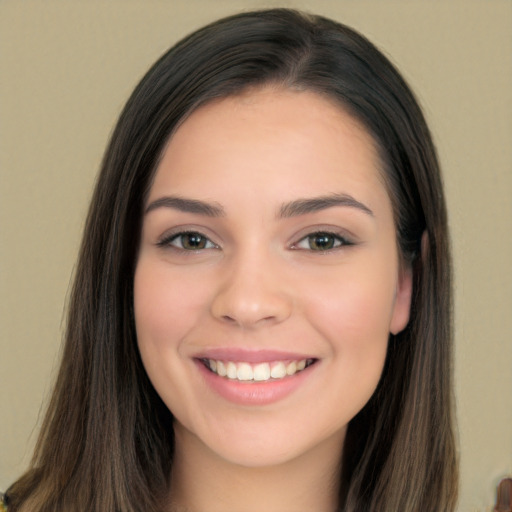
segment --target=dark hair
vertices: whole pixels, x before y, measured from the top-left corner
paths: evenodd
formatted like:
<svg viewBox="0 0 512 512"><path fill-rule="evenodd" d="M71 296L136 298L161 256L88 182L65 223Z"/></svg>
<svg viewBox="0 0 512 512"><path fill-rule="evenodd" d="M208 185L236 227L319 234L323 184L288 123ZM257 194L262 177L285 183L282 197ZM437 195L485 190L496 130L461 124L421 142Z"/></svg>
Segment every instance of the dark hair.
<svg viewBox="0 0 512 512"><path fill-rule="evenodd" d="M206 102L267 84L312 91L332 99L363 124L374 139L380 153L385 181L393 204L398 243L403 261L414 269L414 288L409 326L399 334L390 336L387 360L380 383L370 401L349 424L343 458L339 509L348 512L453 511L457 494L457 468L452 407L452 367L451 268L445 203L437 159L429 131L413 94L391 63L366 39L349 28L331 20L286 9L277 9L240 14L222 19L186 37L160 58L143 78L125 106L108 146L90 207L70 302L63 360L30 470L9 489L12 510L158 511L166 492L173 458L172 416L149 382L138 353L133 316L133 276L141 229L143 205L163 148L175 129L190 113Z"/></svg>

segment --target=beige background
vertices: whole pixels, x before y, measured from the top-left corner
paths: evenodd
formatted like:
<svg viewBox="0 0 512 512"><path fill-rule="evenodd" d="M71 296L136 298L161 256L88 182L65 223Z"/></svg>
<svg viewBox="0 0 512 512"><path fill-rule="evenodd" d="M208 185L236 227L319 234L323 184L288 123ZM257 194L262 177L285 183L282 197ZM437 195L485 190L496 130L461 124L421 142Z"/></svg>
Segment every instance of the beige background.
<svg viewBox="0 0 512 512"><path fill-rule="evenodd" d="M462 472L460 512L489 510L499 477L512 473L512 197L512 2L508 0L401 0L303 0L274 2L231 0L113 0L107 1L47 0L0 0L0 342L1 346L0 395L0 489L4 489L24 468L32 448L42 404L47 397L58 359L63 310L91 188L107 138L126 98L148 66L179 37L215 18L243 9L276 5L294 6L328 15L355 27L380 46L395 62L416 91L433 130L444 169L454 250L456 281L456 387Z"/></svg>

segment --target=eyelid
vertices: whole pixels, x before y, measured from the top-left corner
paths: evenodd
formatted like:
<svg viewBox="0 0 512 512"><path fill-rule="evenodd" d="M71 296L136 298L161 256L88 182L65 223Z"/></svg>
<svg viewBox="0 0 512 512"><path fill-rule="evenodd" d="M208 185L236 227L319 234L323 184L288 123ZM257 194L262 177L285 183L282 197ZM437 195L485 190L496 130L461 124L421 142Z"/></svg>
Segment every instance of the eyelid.
<svg viewBox="0 0 512 512"><path fill-rule="evenodd" d="M212 240L210 236L207 235L200 230L192 227L184 227L182 226L168 231L157 240L156 245L162 248L169 248L178 251L188 252L190 253L199 252L212 249L218 249L220 246ZM207 240L207 244L211 244L213 246L197 249L195 250L177 246L172 244L173 241L181 236L189 235L192 234L198 235Z"/></svg>
<svg viewBox="0 0 512 512"><path fill-rule="evenodd" d="M353 236L348 235L345 230L338 230L331 228L325 228L319 227L312 230L309 230L298 238L296 242L291 245L291 249L322 253L334 251L356 245L356 242ZM333 236L339 244L334 247L322 250L316 250L309 248L298 247L300 243L316 235L316 236L323 235Z"/></svg>

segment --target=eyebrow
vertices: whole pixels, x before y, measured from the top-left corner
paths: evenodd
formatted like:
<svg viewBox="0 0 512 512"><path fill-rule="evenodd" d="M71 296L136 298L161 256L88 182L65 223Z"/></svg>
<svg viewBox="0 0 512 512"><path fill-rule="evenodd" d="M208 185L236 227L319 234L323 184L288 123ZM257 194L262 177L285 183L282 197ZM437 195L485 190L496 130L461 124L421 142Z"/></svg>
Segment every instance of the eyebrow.
<svg viewBox="0 0 512 512"><path fill-rule="evenodd" d="M371 209L361 202L347 194L331 194L329 195L310 198L299 199L283 204L280 209L278 214L278 218L289 218L319 211L334 207L348 207L355 208L373 217L374 215ZM225 216L225 210L220 204L174 196L165 196L150 203L146 209L145 214L162 207L171 208L182 212L202 215L209 217L220 217Z"/></svg>
<svg viewBox="0 0 512 512"><path fill-rule="evenodd" d="M313 198L298 199L285 204L280 208L279 215L280 218L288 218L318 211L338 206L355 208L373 217L374 215L373 211L366 205L347 194L332 194Z"/></svg>
<svg viewBox="0 0 512 512"><path fill-rule="evenodd" d="M182 212L196 214L211 217L220 217L225 215L224 209L218 203L211 203L199 200L183 198L176 196L165 196L154 201L149 204L145 211L145 215L158 208L165 207L174 209Z"/></svg>

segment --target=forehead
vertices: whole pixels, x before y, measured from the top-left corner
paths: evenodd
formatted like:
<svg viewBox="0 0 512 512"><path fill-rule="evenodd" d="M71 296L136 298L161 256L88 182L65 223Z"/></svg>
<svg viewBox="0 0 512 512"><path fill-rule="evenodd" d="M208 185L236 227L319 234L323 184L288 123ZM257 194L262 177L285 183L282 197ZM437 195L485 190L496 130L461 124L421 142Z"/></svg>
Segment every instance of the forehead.
<svg viewBox="0 0 512 512"><path fill-rule="evenodd" d="M380 159L373 138L357 120L333 101L313 92L271 88L267 87L207 103L196 110L183 122L170 139L163 153L150 194L150 200L167 190L177 194L211 195L225 189L240 195L261 193L279 200L293 199L293 196L309 196L313 193L326 194L334 192L358 192L365 195L364 189L369 187L383 189Z"/></svg>

